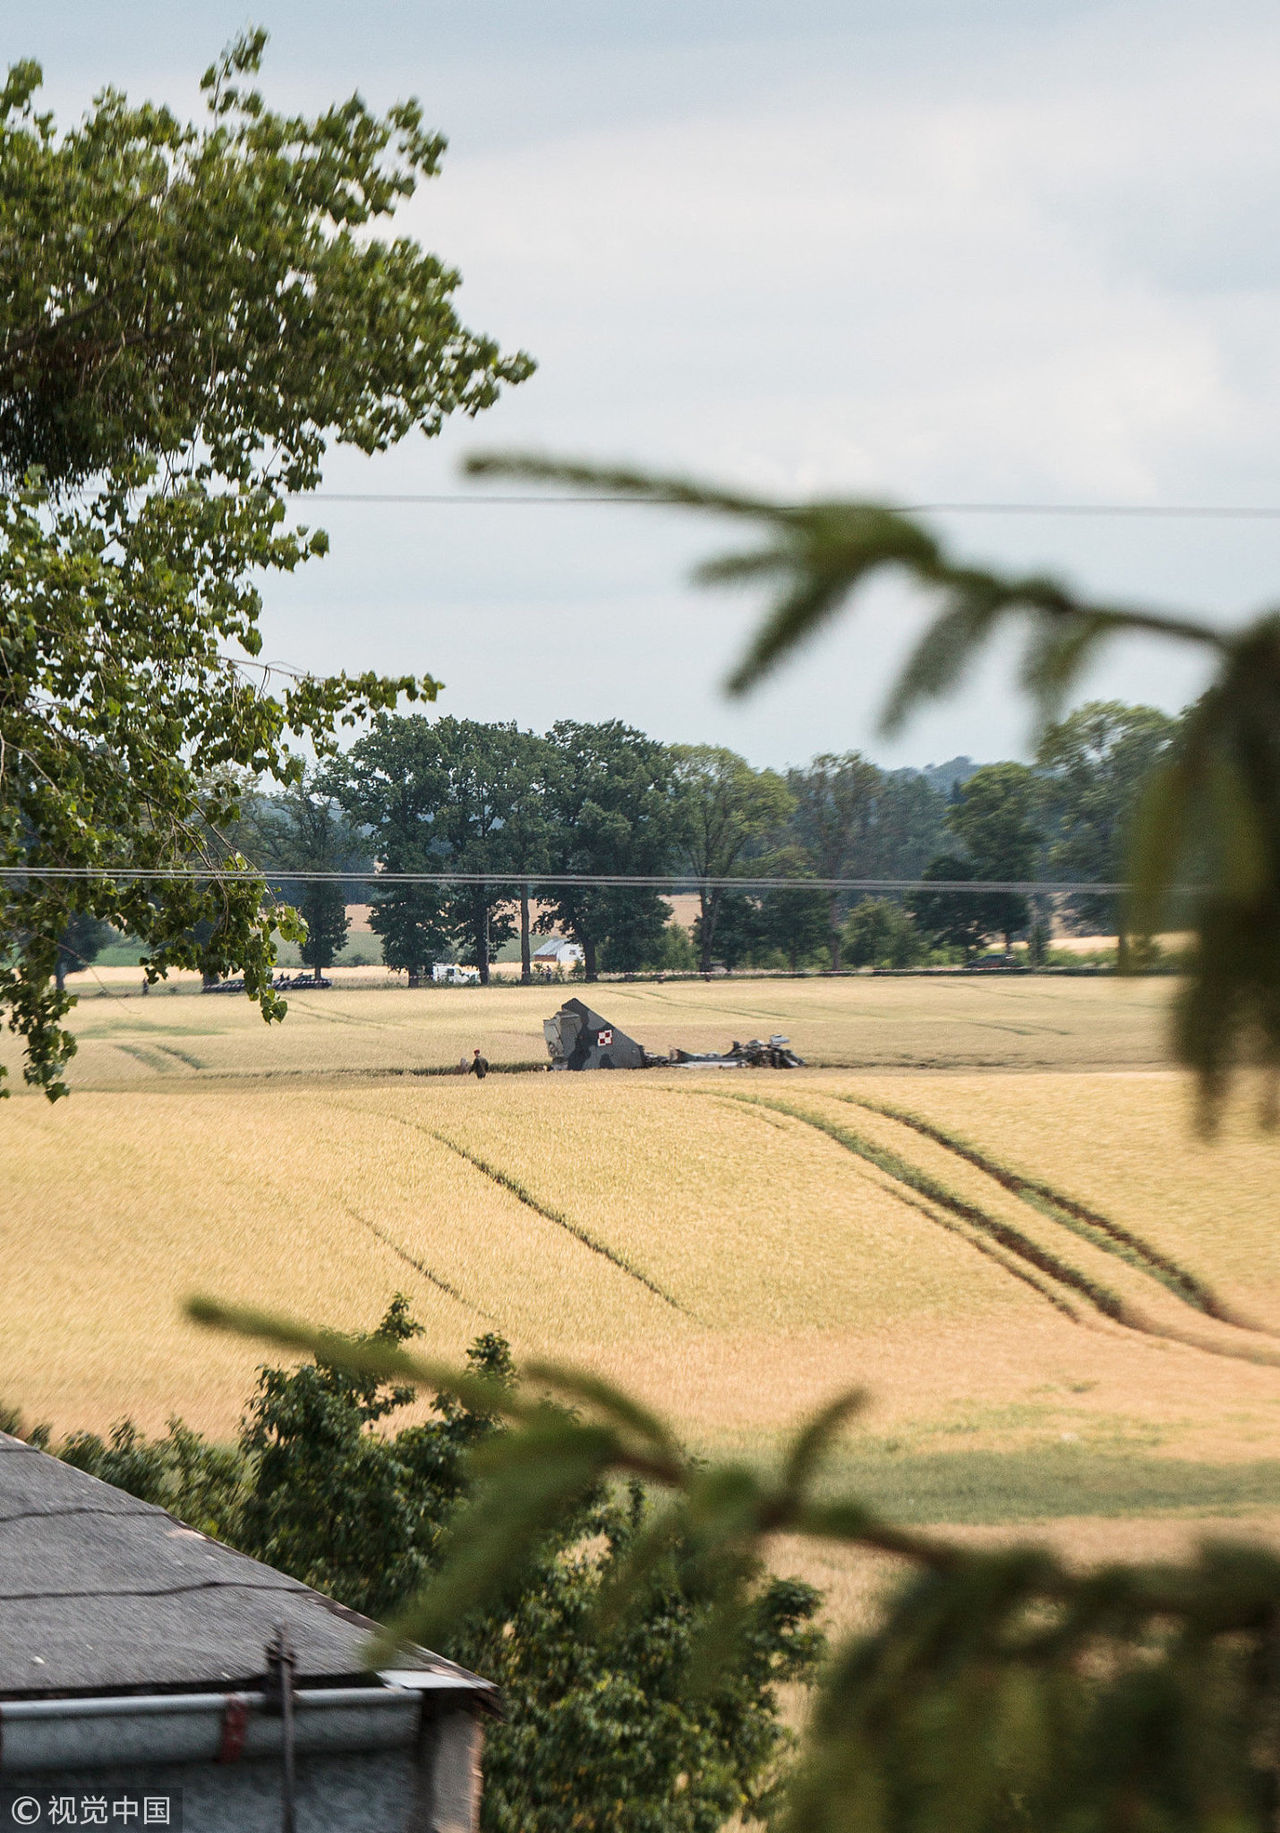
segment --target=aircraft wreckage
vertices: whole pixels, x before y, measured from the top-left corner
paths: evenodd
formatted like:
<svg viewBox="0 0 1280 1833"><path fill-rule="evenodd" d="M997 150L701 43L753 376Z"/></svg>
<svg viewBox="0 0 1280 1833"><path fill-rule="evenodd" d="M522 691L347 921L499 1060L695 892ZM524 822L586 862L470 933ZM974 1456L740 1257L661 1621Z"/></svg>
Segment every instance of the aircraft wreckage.
<svg viewBox="0 0 1280 1833"><path fill-rule="evenodd" d="M672 1068L793 1068L802 1066L802 1060L789 1049L789 1039L775 1034L767 1040L735 1041L725 1053L694 1053L674 1048L668 1056L655 1055L576 998L570 998L543 1027L553 1070Z"/></svg>

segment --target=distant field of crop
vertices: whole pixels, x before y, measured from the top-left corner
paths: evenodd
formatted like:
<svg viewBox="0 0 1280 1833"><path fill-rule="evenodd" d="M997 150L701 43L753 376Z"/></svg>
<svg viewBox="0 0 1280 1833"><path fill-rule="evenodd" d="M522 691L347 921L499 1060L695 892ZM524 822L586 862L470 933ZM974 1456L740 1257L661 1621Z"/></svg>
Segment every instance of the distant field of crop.
<svg viewBox="0 0 1280 1833"><path fill-rule="evenodd" d="M173 1411L220 1435L232 1431L264 1351L186 1326L181 1301L201 1290L348 1328L366 1327L404 1290L433 1350L455 1356L482 1330L502 1331L518 1350L584 1361L663 1406L698 1445L767 1456L784 1425L850 1383L869 1391L867 1413L839 1456L844 1475L898 1516L962 1524L1054 1520L1107 1516L1117 1525L1110 1551L1165 1549L1174 1522L1280 1521L1280 1235L1275 1226L1278 1149L1238 1115L1213 1147L1192 1134L1187 1087L1164 1060L1168 979L853 978L293 993L285 1025L267 1028L247 1000L193 994L87 998L75 1014L74 1098L53 1106L26 1092L0 1106L0 1401L66 1430L132 1417L154 1429ZM784 1032L811 1066L794 1072L652 1070L631 1075L441 1074L479 1044L497 1066L546 1063L541 1021L575 990L656 1052ZM846 1615L871 1582L834 1562L832 1574ZM1098 1550L1084 1525L1070 1544Z"/></svg>
<svg viewBox="0 0 1280 1833"><path fill-rule="evenodd" d="M66 1429L132 1416L154 1428L172 1411L221 1434L232 1429L263 1351L191 1329L179 1315L184 1296L201 1290L353 1329L376 1321L394 1290L406 1291L432 1350L453 1355L481 1330L501 1330L518 1349L586 1361L672 1412L695 1443L764 1454L784 1423L850 1383L868 1388L869 1409L842 1456L848 1474L900 1514L969 1523L1085 1513L1201 1516L1280 1506L1280 1244L1275 1226L1276 1146L1239 1121L1211 1148L1191 1136L1183 1081L1168 1070L1073 1069L1091 1041L1099 1057L1157 1025L1157 986L1086 982L863 982L610 988L599 1003L649 1042L727 1043L729 1035L786 1029L808 1053L865 1050L881 1069L431 1077L376 1074L378 1051L438 1061L477 1037L492 1055L530 1055L547 994L324 996L301 1000L282 1031L268 1033L247 1007L212 1000L84 1007L83 1089L55 1107L30 1097L1 1105L0 1400ZM941 1074L892 1068L912 1026L961 1059L995 1028L1015 1067ZM1022 1068L1021 1050L1055 1052L1068 1068Z"/></svg>
<svg viewBox="0 0 1280 1833"><path fill-rule="evenodd" d="M142 1088L208 1076L258 1077L436 1069L453 1064L479 1044L495 1064L546 1064L542 1023L568 994L586 995L614 1023L660 1054L675 1046L722 1050L734 1039L783 1032L810 1064L867 1068L1087 1069L1160 1066L1164 1061L1171 979L982 976L608 983L594 988L562 986L294 991L285 1024L266 1026L252 1003L240 996L119 990L84 1000L71 1019L81 1046L69 1072L72 1085L81 1089ZM5 1034L0 1053L21 1090L16 1042Z"/></svg>

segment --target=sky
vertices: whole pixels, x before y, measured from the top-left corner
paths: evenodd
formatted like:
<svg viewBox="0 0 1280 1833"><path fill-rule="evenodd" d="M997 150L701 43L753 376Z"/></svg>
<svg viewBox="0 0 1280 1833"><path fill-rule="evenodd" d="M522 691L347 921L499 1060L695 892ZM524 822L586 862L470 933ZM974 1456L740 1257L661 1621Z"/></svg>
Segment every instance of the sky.
<svg viewBox="0 0 1280 1833"><path fill-rule="evenodd" d="M451 144L442 170L395 221L462 271L463 320L536 357L538 373L485 415L372 459L335 450L325 478L331 492L461 493L466 453L510 449L665 467L785 496L861 493L906 503L1280 506L1280 11L1261 0L1097 4L1071 0L473 0L251 1L47 1L39 10L0 0L5 52L44 64L46 104L73 118L105 83L194 112L200 71L251 20L272 33L261 87L275 106L316 109L356 88L376 107L413 93ZM859 747L886 764L1028 755L1031 716L1003 657L890 740L878 731L878 709L925 612L906 587L888 580L747 700L728 700L721 686L762 607L758 598L693 587L690 570L741 531L636 506L324 503L306 509L332 536L329 558L265 589L265 656L293 667L431 671L446 682L440 711L543 728L557 718L624 719L668 741L725 743L764 765ZM1051 572L1109 601L1169 607L1232 623L1280 598L1280 521L994 514L930 515L962 556ZM1204 685L1199 656L1137 641L1106 651L1079 693L1180 706Z"/></svg>

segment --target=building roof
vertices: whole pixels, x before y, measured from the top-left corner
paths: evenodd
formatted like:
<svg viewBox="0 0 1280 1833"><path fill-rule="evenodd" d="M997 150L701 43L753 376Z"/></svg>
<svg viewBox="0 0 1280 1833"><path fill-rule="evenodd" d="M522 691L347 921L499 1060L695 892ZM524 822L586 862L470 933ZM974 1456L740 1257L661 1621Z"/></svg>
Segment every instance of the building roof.
<svg viewBox="0 0 1280 1833"><path fill-rule="evenodd" d="M265 1644L279 1625L288 1629L296 1654L299 1686L367 1682L366 1649L374 1624L301 1583L184 1525L172 1515L0 1432L0 1700L55 1695L243 1689L263 1676ZM473 1675L424 1649L399 1653L396 1668L432 1674L438 1686L471 1692L486 1686Z"/></svg>

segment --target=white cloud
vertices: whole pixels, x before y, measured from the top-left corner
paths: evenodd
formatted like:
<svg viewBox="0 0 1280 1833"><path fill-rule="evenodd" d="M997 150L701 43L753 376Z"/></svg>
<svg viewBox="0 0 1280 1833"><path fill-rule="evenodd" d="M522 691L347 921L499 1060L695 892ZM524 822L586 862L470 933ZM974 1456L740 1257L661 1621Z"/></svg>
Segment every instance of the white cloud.
<svg viewBox="0 0 1280 1833"><path fill-rule="evenodd" d="M1248 374L1240 373L1238 298L1226 288L1172 287L1161 270L1159 220L1174 220L1202 151L1211 145L1220 184L1233 174L1247 190L1275 184L1274 160L1259 178L1256 128L1277 45L1223 34L1100 76L1085 48L1029 71L1024 47L952 96L919 95L912 80L852 86L837 100L820 72L811 97L775 107L555 135L459 162L421 208L420 221L461 260L473 311L518 333L543 359L543 376L502 418L532 435L720 466L735 464L791 485L872 485L933 494L1130 494L1152 499L1229 443L1248 445L1263 464L1274 456L1274 372L1258 391L1260 331L1273 369L1280 330L1248 325ZM1188 90L1197 71L1205 78L1198 117L1188 123ZM1125 236L1135 215L1146 225L1145 240Z"/></svg>
<svg viewBox="0 0 1280 1833"><path fill-rule="evenodd" d="M538 355L541 373L482 421L370 465L341 456L332 477L348 487L441 488L461 450L501 444L677 464L786 491L862 489L918 499L1280 501L1280 249L1274 100L1280 75L1280 16L1258 0L1043 5L698 6L629 9L625 39L548 9L543 43L467 33L444 7L299 8L268 4L284 86L299 106L350 88L419 91L454 143L443 177L416 200L404 224L462 268L465 318ZM722 737L771 760L871 741L873 707L916 614L894 592L741 710L716 692L747 619L742 607L691 596L680 584L690 555L720 537L628 511L342 511L334 506L332 561L271 591L277 650L319 664L433 665L450 680L450 710L532 720L620 713L668 737ZM1101 591L1236 612L1277 593L1280 530L981 521L954 524L957 537L982 557L1057 567ZM1024 737L1025 713L999 673L905 739L896 754L999 753ZM1118 653L1097 686L1174 701L1197 685L1191 664L1146 648ZM218 0L195 62L236 23Z"/></svg>

